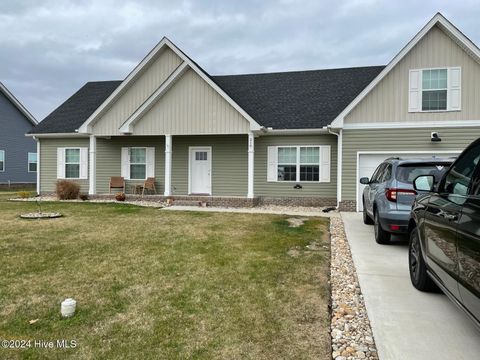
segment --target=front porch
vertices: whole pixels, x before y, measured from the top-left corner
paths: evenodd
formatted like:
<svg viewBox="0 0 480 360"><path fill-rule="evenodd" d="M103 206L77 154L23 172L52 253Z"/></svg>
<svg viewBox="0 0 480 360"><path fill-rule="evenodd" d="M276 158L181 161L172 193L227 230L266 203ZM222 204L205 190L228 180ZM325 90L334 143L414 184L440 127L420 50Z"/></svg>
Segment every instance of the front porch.
<svg viewBox="0 0 480 360"><path fill-rule="evenodd" d="M90 137L89 156L89 195L106 195L110 194L109 183L111 177L122 176L125 180L125 192L134 196L133 191L136 185L140 185L149 177L155 177L156 197L190 197L188 199L207 198L216 203L226 201L217 199L235 198L254 199L254 134L237 134L239 135L143 136ZM117 188L111 192L118 192Z"/></svg>

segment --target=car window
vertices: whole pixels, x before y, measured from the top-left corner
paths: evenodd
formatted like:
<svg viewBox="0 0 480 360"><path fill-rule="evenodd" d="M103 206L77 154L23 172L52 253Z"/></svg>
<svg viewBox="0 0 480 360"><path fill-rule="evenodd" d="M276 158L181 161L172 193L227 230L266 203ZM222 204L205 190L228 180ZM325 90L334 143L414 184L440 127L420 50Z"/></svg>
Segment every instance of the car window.
<svg viewBox="0 0 480 360"><path fill-rule="evenodd" d="M378 182L385 166L385 163L381 163L383 164L379 165L373 174L371 180L369 181L374 182Z"/></svg>
<svg viewBox="0 0 480 360"><path fill-rule="evenodd" d="M396 174L396 179L400 182L412 184L414 180L418 177L422 175L434 175L436 181L440 180L447 169L449 165L443 164L404 164L397 167Z"/></svg>
<svg viewBox="0 0 480 360"><path fill-rule="evenodd" d="M380 182L384 182L390 180L392 175L392 164L387 164L382 174Z"/></svg>
<svg viewBox="0 0 480 360"><path fill-rule="evenodd" d="M466 152L462 154L458 160L448 172L443 187L444 192L451 194L465 196L468 194L473 174L476 167L480 160L480 142L477 145L471 148Z"/></svg>

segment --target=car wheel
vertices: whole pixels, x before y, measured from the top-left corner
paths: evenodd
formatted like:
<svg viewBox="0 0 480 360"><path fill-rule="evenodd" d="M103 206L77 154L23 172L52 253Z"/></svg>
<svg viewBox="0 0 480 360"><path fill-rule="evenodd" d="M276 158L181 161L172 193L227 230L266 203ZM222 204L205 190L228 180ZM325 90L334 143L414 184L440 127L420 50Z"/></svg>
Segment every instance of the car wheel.
<svg viewBox="0 0 480 360"><path fill-rule="evenodd" d="M426 265L421 251L419 235L418 234L417 228L414 228L410 234L409 249L409 266L410 278L413 286L417 289L421 291L429 292L438 291L438 288L434 282L427 273Z"/></svg>
<svg viewBox="0 0 480 360"><path fill-rule="evenodd" d="M381 226L378 212L376 209L374 212L374 227L375 241L379 244L387 244L389 243L391 238L391 234L383 229Z"/></svg>
<svg viewBox="0 0 480 360"><path fill-rule="evenodd" d="M373 224L373 221L368 214L366 209L365 202L363 199L363 220L364 224L371 225Z"/></svg>

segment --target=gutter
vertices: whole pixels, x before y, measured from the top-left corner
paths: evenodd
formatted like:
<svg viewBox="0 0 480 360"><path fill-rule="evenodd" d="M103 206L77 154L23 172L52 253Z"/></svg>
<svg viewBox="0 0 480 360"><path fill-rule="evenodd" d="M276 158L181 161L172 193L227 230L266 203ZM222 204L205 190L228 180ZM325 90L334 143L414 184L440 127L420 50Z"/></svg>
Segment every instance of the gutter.
<svg viewBox="0 0 480 360"><path fill-rule="evenodd" d="M342 170L343 150L343 131L342 129L338 129L338 133L332 130L330 124L327 128L327 129L329 133L334 135L337 136L337 210L338 210L342 197Z"/></svg>
<svg viewBox="0 0 480 360"><path fill-rule="evenodd" d="M70 133L28 133L24 136L36 138L34 137L41 138L53 138L72 137L89 137L89 135L88 134Z"/></svg>

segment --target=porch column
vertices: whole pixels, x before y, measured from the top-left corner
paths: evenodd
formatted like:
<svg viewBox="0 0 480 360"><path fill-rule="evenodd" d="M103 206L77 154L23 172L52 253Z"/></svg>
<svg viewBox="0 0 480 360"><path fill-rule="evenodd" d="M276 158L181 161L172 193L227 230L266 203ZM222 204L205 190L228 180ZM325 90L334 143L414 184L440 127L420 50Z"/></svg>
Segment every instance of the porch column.
<svg viewBox="0 0 480 360"><path fill-rule="evenodd" d="M165 179L164 183L165 187L164 196L171 196L171 179L172 157L172 136L170 135L165 135Z"/></svg>
<svg viewBox="0 0 480 360"><path fill-rule="evenodd" d="M90 135L89 154L89 194L93 196L96 192L96 138L94 135Z"/></svg>
<svg viewBox="0 0 480 360"><path fill-rule="evenodd" d="M254 136L252 132L251 131L248 135L248 187L247 198L254 198Z"/></svg>

